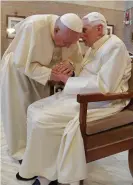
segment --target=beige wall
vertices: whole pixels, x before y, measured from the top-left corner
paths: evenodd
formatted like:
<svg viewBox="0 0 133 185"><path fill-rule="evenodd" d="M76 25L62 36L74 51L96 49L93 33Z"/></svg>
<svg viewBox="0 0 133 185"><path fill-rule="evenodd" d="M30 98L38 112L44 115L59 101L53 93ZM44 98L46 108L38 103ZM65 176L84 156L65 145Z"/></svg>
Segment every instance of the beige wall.
<svg viewBox="0 0 133 185"><path fill-rule="evenodd" d="M77 1L73 0L75 1L67 0L54 0L60 2L64 2L76 4L84 5L93 7L104 8L116 10L123 10L124 12L125 6L125 1L116 1L110 0L112 1L106 0L107 1L96 0L92 1L88 0L82 0L78 1L80 0Z"/></svg>
<svg viewBox="0 0 133 185"><path fill-rule="evenodd" d="M131 0L129 1L125 1L125 10L132 8L133 8L133 1Z"/></svg>
<svg viewBox="0 0 133 185"><path fill-rule="evenodd" d="M115 27L115 34L119 36L122 40L123 38L123 12L124 11L101 8L87 6L74 4L64 3L55 2L37 1L22 1L24 2L18 1L2 1L1 5L2 5L1 19L2 23L1 25L2 33L1 31L2 39L2 54L6 49L11 41L11 40L6 38L6 15L14 15L14 12L17 11L19 16L20 15L23 16L27 16L35 14L46 14L51 13L61 15L68 12L72 12L77 13L81 16L83 16L88 13L93 11L97 11L102 13L106 18L108 20L108 24L113 24Z"/></svg>

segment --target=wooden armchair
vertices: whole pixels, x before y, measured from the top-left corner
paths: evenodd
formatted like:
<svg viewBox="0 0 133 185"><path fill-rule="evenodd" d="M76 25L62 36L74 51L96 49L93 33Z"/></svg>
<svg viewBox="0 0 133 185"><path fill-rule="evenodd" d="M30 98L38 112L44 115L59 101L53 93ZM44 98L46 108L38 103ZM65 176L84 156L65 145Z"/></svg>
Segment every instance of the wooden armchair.
<svg viewBox="0 0 133 185"><path fill-rule="evenodd" d="M128 150L129 152L128 158L129 164L129 168L132 176L133 178L133 66L132 68L132 76L130 80L129 81L129 92L117 94L109 94L105 95L101 94L88 94L82 95L78 94L77 96L77 100L80 104L80 114L79 112L80 125L82 136L84 141L84 145L87 163L115 154L121 152ZM129 99L130 97L131 101L129 105L122 111L121 112L106 118L95 121L94 121L87 123L86 120L87 110L87 106L88 102L92 102L103 101L121 99ZM53 90L54 82L50 82L51 88L51 93L53 94Z"/></svg>
<svg viewBox="0 0 133 185"><path fill-rule="evenodd" d="M132 104L122 111L121 112L109 117L100 120L94 121L88 123L86 122L87 108L87 103L90 102L104 101L109 100L124 99L133 98L133 92L127 92L129 93L115 94L105 95L101 94L81 95L77 95L77 100L80 104L80 125L82 136L83 137L85 150L86 158L87 163L118 153L127 150L129 150L128 161L129 159L129 168L132 176L133 178L133 109L131 110L130 111L131 105Z"/></svg>

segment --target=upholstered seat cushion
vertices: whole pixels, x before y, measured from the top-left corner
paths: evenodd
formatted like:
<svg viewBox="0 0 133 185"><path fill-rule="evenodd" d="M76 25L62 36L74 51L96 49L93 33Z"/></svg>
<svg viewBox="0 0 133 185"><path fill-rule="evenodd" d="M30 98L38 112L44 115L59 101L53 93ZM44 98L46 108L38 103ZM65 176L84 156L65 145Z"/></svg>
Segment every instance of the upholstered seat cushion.
<svg viewBox="0 0 133 185"><path fill-rule="evenodd" d="M122 111L121 112L114 115L100 120L94 121L87 123L87 129L86 131L87 135L95 134L101 132L114 128L129 124L129 123L133 123L133 111L131 110L126 109Z"/></svg>

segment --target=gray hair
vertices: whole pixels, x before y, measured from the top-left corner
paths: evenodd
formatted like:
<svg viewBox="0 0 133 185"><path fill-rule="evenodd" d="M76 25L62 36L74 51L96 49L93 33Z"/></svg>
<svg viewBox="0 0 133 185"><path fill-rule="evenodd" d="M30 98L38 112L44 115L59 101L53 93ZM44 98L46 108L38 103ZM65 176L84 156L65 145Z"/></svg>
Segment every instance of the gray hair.
<svg viewBox="0 0 133 185"><path fill-rule="evenodd" d="M92 12L83 17L83 21L84 19L88 19L88 25L89 25L93 26L91 27L96 26L100 24L103 25L103 33L104 35L107 34L107 22L104 16L105 15L100 14L102 13L96 12Z"/></svg>
<svg viewBox="0 0 133 185"><path fill-rule="evenodd" d="M106 35L107 33L107 23L106 23L103 21L101 20L91 21L90 22L88 18L83 18L84 21L84 19L88 20L88 25L93 26L91 27L96 26L100 24L103 26L103 34Z"/></svg>

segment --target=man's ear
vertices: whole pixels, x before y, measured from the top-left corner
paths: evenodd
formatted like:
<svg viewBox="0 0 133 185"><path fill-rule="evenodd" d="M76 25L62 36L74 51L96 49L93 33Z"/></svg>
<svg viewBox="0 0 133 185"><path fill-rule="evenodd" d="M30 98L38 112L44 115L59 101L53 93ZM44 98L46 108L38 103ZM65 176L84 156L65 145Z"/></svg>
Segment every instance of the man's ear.
<svg viewBox="0 0 133 185"><path fill-rule="evenodd" d="M103 29L103 25L101 24L100 23L97 27L97 30L100 31Z"/></svg>

